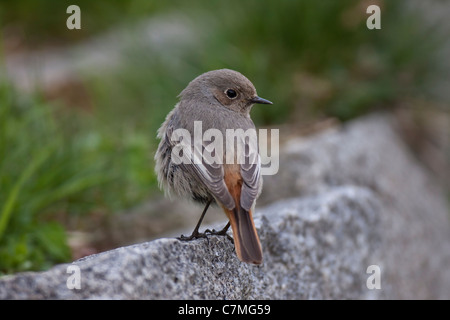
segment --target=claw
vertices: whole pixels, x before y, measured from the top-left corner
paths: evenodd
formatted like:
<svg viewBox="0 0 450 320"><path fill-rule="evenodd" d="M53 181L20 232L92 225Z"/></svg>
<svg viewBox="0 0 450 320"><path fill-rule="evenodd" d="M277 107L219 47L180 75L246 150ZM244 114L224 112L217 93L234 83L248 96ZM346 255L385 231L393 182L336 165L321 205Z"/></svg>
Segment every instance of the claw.
<svg viewBox="0 0 450 320"><path fill-rule="evenodd" d="M207 229L205 230L205 234L213 235L222 236L226 236L234 245L234 241L232 237L227 233L228 228L227 226L221 230L218 231L214 229L213 230Z"/></svg>
<svg viewBox="0 0 450 320"><path fill-rule="evenodd" d="M178 240L183 241L190 241L202 238L204 238L208 239L206 233L193 232L189 237L184 236L183 234L179 237L177 237Z"/></svg>
<svg viewBox="0 0 450 320"><path fill-rule="evenodd" d="M208 235L212 235L225 236L234 244L234 240L233 239L227 232L230 226L229 222L224 228L218 231L214 229L210 230L211 229L206 229L203 233L199 233L197 228L195 229L189 237L182 235L180 237L176 238L181 241L189 241L201 238L206 238L209 245L209 240Z"/></svg>

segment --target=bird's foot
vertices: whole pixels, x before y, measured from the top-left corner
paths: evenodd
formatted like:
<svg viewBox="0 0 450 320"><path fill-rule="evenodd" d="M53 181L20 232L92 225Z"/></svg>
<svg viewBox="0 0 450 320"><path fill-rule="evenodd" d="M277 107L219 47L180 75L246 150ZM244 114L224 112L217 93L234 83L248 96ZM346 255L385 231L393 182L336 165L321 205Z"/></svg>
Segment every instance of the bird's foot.
<svg viewBox="0 0 450 320"><path fill-rule="evenodd" d="M183 241L191 241L197 239L204 238L208 239L206 232L206 231L203 233L198 232L198 230L194 230L190 236L184 236L183 234L179 237L177 237L178 240Z"/></svg>
<svg viewBox="0 0 450 320"><path fill-rule="evenodd" d="M207 229L205 230L205 234L211 235L226 236L234 245L234 241L232 237L227 233L228 227L226 227L221 230L217 231L218 230L212 229L213 230Z"/></svg>

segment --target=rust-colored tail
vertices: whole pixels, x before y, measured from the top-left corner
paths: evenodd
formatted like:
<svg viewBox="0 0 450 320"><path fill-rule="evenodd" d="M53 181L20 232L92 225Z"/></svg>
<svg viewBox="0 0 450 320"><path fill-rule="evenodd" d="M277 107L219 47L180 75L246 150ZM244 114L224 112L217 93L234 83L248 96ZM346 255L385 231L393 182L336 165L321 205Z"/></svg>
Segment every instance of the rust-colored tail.
<svg viewBox="0 0 450 320"><path fill-rule="evenodd" d="M239 259L244 262L258 265L262 263L262 251L261 246L254 223L251 210L247 211L241 207L238 209L236 208L232 210L225 210L230 221L233 233L236 252Z"/></svg>

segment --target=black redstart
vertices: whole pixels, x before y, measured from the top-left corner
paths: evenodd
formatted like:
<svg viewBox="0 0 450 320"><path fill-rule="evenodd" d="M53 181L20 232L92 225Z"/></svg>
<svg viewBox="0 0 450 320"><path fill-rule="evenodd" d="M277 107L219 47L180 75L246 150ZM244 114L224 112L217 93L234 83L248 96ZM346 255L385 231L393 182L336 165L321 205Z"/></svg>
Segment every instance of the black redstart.
<svg viewBox="0 0 450 320"><path fill-rule="evenodd" d="M242 163L237 161L244 151L240 148L230 149L229 145L223 142L223 155L220 155L220 163L211 163L202 159L198 161L176 161L172 152L177 142L171 135L179 128L195 137L195 124L201 123L202 134L209 129L213 129L222 134L225 140L227 129L256 130L249 114L253 104L272 104L272 102L258 97L254 85L242 74L233 70L221 69L205 73L192 80L179 96L180 101L168 115L158 131L158 136L161 140L155 156L156 164L155 168L160 186L169 195L182 196L206 205L193 232L190 237L180 236L180 241L206 237L206 233L198 233L201 222L210 204L215 202L223 208L229 220L228 224L220 231L206 231L212 234L220 234L225 235L231 223L237 256L243 263L262 264L262 249L252 217L255 202L262 190L262 178L260 174L261 165L257 148L255 161ZM234 154L234 162L227 161L227 154ZM208 144L203 141L200 146L203 151L207 148ZM195 150L194 141L190 139L193 151ZM244 147L256 149L247 143Z"/></svg>

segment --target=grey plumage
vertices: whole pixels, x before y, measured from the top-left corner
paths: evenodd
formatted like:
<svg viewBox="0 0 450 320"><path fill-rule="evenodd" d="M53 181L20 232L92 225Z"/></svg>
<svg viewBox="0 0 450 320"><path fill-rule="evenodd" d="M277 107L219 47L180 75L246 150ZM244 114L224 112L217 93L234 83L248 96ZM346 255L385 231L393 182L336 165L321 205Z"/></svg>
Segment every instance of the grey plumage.
<svg viewBox="0 0 450 320"><path fill-rule="evenodd" d="M226 209L237 212L241 206L244 212L250 212L249 217L242 221L251 220L251 210L262 189L262 178L260 174L260 162L257 145L246 143L247 152L257 155L253 162L240 164L236 163L226 164L227 149L225 139L227 129L256 129L249 115L253 103L272 103L257 96L254 86L247 78L238 72L226 69L207 72L194 79L179 95L180 101L168 115L158 131L158 136L161 140L155 156L156 164L155 168L160 186L170 196L182 196L203 203L207 203L211 200L221 205ZM172 150L177 143L171 140L172 133L177 129L185 129L194 137L194 121L201 121L203 134L207 129L217 129L223 134L223 164L209 164L202 159L201 163L187 163L176 164L172 156ZM239 184L239 199L235 199L235 192L230 189L231 178L227 180L225 175L236 174L236 178L231 182ZM244 150L234 149L236 161L242 155L238 153ZM259 242L255 230L252 243ZM231 98L230 89L237 95ZM208 144L203 143L201 147L205 148ZM252 224L248 226L254 228Z"/></svg>
<svg viewBox="0 0 450 320"><path fill-rule="evenodd" d="M223 167L215 168L202 162L206 168L205 172L209 173L209 180L202 174L197 165L176 165L171 162L171 152L175 142L170 140L171 133L176 129L181 128L187 129L193 136L194 128L194 121L202 121L203 131L213 128L220 130L225 138L225 129L256 129L249 115L251 105L244 105L242 110L233 110L221 104L214 95L216 87L223 88L220 92L232 87L251 92L256 96L256 91L250 81L238 72L224 69L209 72L194 79L179 96L181 100L169 114L158 131L158 136L161 140L155 156L156 166L155 168L160 186L170 197L175 195L189 198L205 204L210 198L218 199L231 210L234 204L223 180ZM245 190L241 198L246 205L248 211L262 190L262 178L259 174L259 165L254 165L241 166L245 185ZM224 164L226 159L226 149L224 144Z"/></svg>

